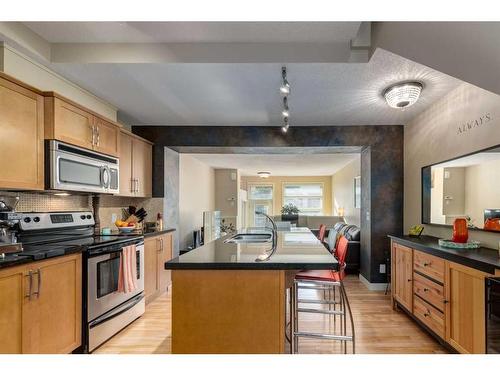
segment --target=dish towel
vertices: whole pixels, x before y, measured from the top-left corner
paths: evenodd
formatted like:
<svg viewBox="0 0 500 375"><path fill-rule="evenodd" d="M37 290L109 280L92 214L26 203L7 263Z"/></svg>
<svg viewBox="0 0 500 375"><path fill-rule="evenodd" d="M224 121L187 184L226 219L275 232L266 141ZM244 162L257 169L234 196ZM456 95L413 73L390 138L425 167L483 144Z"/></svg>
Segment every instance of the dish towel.
<svg viewBox="0 0 500 375"><path fill-rule="evenodd" d="M118 287L117 292L128 293L133 292L137 287L136 249L136 245L131 245L122 248L122 251L120 257L119 273L118 278Z"/></svg>

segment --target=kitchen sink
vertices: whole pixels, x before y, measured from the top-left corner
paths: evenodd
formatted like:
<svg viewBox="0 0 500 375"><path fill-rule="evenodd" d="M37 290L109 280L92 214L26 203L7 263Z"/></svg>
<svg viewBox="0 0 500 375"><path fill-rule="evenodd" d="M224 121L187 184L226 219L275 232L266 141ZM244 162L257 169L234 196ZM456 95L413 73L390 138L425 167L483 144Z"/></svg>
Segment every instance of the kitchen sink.
<svg viewBox="0 0 500 375"><path fill-rule="evenodd" d="M272 234L266 233L241 233L243 234L238 234L224 241L226 243L261 243L270 242L272 239Z"/></svg>

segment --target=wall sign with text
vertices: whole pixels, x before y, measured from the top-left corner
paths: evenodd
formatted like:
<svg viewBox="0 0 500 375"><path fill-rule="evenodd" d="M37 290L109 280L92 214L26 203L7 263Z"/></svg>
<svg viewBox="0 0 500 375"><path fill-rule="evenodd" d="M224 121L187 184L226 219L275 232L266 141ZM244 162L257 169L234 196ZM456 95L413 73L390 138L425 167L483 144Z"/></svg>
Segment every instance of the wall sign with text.
<svg viewBox="0 0 500 375"><path fill-rule="evenodd" d="M468 133L468 132L481 127L491 122L492 118L491 113L486 113L484 114L478 118L459 124L457 128L457 134L459 135Z"/></svg>

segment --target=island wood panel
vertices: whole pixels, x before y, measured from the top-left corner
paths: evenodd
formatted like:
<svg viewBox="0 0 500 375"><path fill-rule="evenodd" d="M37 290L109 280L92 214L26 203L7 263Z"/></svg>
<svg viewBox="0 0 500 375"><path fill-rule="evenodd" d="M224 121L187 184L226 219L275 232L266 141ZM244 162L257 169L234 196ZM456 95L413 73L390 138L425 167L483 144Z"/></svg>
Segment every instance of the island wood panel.
<svg viewBox="0 0 500 375"><path fill-rule="evenodd" d="M228 354L285 353L285 271L281 270L172 270L172 353L177 354L187 353Z"/></svg>
<svg viewBox="0 0 500 375"><path fill-rule="evenodd" d="M0 160L2 160L2 171L0 177L0 188L12 189L44 190L44 157L43 153L44 131L44 101L42 96L30 90L5 79L0 78Z"/></svg>

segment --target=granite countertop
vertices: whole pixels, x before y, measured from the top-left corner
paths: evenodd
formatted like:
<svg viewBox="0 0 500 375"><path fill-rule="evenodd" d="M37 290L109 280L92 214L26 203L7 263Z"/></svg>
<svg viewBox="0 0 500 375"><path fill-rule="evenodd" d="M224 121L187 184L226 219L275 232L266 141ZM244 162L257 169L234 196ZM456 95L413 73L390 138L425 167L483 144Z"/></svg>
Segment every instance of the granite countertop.
<svg viewBox="0 0 500 375"><path fill-rule="evenodd" d="M290 231L278 231L277 251L269 260L261 262L256 261L257 256L271 250L272 242L262 243L225 243L225 240L233 236L232 234L206 244L165 263L165 269L242 269L252 269L256 270L267 269L277 270L296 269L338 269L338 263L334 257L307 228L295 228ZM237 233L245 233L266 232L264 228L257 230L242 230Z"/></svg>
<svg viewBox="0 0 500 375"><path fill-rule="evenodd" d="M144 232L141 230L135 230L131 232L125 233L127 232L121 232L118 230L113 230L110 235L131 236L139 236L137 235L143 236L146 238L155 236L175 231L177 229L173 228L166 228L160 231L153 230L155 231L152 231Z"/></svg>
<svg viewBox="0 0 500 375"><path fill-rule="evenodd" d="M491 274L495 274L495 270L500 269L500 258L499 251L494 249L483 247L476 249L454 249L442 247L438 243L439 238L431 236L423 235L416 237L404 235L402 236L389 235L390 238L399 243L436 256Z"/></svg>
<svg viewBox="0 0 500 375"><path fill-rule="evenodd" d="M23 253L10 254L6 254L5 258L0 258L0 269L5 268L11 267L28 263L41 261L51 259L62 256L83 252L84 246L74 246L68 248L60 249L56 249L47 256L46 252L44 255L38 258L31 256L23 255Z"/></svg>

